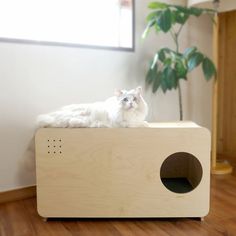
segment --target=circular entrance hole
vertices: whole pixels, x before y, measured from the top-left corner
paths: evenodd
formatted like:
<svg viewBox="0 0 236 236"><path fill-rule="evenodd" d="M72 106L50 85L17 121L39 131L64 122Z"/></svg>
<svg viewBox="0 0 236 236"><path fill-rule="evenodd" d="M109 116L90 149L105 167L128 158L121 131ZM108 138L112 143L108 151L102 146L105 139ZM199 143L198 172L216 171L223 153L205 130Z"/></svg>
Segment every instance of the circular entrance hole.
<svg viewBox="0 0 236 236"><path fill-rule="evenodd" d="M160 172L160 177L163 184L167 189L173 192L178 193L186 193L191 191L197 187L201 181L203 172L201 164L197 158L193 155L189 153L183 152L177 152L167 157L162 164Z"/></svg>

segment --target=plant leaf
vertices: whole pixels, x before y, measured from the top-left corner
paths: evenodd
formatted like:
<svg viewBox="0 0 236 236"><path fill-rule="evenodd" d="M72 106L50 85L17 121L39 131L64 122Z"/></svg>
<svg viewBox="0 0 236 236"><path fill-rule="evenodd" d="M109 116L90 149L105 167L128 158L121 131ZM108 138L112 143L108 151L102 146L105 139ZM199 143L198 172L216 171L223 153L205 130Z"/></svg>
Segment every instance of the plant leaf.
<svg viewBox="0 0 236 236"><path fill-rule="evenodd" d="M142 37L143 39L147 37L145 36L147 36L149 32L151 27L154 26L154 25L156 21L157 20L153 19L149 21L142 35Z"/></svg>
<svg viewBox="0 0 236 236"><path fill-rule="evenodd" d="M157 72L154 82L152 90L153 93L155 93L158 89L161 83L161 75L162 77L161 72Z"/></svg>
<svg viewBox="0 0 236 236"><path fill-rule="evenodd" d="M148 8L153 9L164 9L168 7L168 5L164 3L160 2L152 2L148 4Z"/></svg>
<svg viewBox="0 0 236 236"><path fill-rule="evenodd" d="M214 63L207 57L205 57L202 64L202 67L205 78L207 81L211 79L215 74L216 76L216 69Z"/></svg>
<svg viewBox="0 0 236 236"><path fill-rule="evenodd" d="M168 88L166 79L162 76L161 81L161 87L163 92L166 93L166 92Z"/></svg>
<svg viewBox="0 0 236 236"><path fill-rule="evenodd" d="M147 22L148 21L155 19L156 21L156 19L161 13L161 11L156 11L152 12L149 14L148 15L146 18Z"/></svg>
<svg viewBox="0 0 236 236"><path fill-rule="evenodd" d="M167 32L169 31L172 25L172 18L170 9L167 8L167 9L162 12L157 22L162 31L166 33Z"/></svg>
<svg viewBox="0 0 236 236"><path fill-rule="evenodd" d="M173 7L177 9L177 10L186 14L190 14L190 12L189 8L177 5L173 5Z"/></svg>
<svg viewBox="0 0 236 236"><path fill-rule="evenodd" d="M188 15L192 15L198 17L202 14L212 14L216 13L216 11L211 9L200 8L190 7L190 8L177 5L168 5L172 7L173 7L179 11Z"/></svg>
<svg viewBox="0 0 236 236"><path fill-rule="evenodd" d="M202 9L204 13L212 14L213 15L217 13L217 10L213 9L205 8L200 8Z"/></svg>
<svg viewBox="0 0 236 236"><path fill-rule="evenodd" d="M171 58L166 58L163 63L165 66L169 66L173 63L172 62Z"/></svg>
<svg viewBox="0 0 236 236"><path fill-rule="evenodd" d="M151 67L148 71L148 72L146 76L146 81L149 85L150 84L155 80L157 73L157 63L152 70Z"/></svg>
<svg viewBox="0 0 236 236"><path fill-rule="evenodd" d="M186 79L187 72L187 68L185 67L183 62L179 60L179 61L176 62L175 67L176 75L178 79L182 79L180 78Z"/></svg>
<svg viewBox="0 0 236 236"><path fill-rule="evenodd" d="M188 58L188 57L192 55L192 53L196 52L197 50L197 48L195 47L191 47L187 48L184 52L184 57Z"/></svg>
<svg viewBox="0 0 236 236"><path fill-rule="evenodd" d="M182 25L186 22L189 17L189 15L185 13L177 11L172 12L174 13L175 17L175 22L176 22Z"/></svg>
<svg viewBox="0 0 236 236"><path fill-rule="evenodd" d="M176 22L176 16L175 12L171 11L171 22L173 26Z"/></svg>
<svg viewBox="0 0 236 236"><path fill-rule="evenodd" d="M166 82L167 89L171 90L172 88L176 88L177 86L177 80L175 72L169 65L167 68L166 66L164 70L163 71L163 78Z"/></svg>
<svg viewBox="0 0 236 236"><path fill-rule="evenodd" d="M191 7L190 9L189 7L190 14L195 16L198 17L203 13L203 9L199 8Z"/></svg>
<svg viewBox="0 0 236 236"><path fill-rule="evenodd" d="M165 58L166 60L164 49L160 49L158 53L159 59L161 62L164 62Z"/></svg>
<svg viewBox="0 0 236 236"><path fill-rule="evenodd" d="M155 69L154 68L157 63L158 57L158 53L156 53L153 60L151 67L151 69Z"/></svg>
<svg viewBox="0 0 236 236"><path fill-rule="evenodd" d="M203 54L199 52L196 52L192 54L189 59L187 64L188 66L188 71L192 71L195 68L202 62L204 58Z"/></svg>
<svg viewBox="0 0 236 236"><path fill-rule="evenodd" d="M161 31L160 27L156 24L154 26L155 30L157 33Z"/></svg>

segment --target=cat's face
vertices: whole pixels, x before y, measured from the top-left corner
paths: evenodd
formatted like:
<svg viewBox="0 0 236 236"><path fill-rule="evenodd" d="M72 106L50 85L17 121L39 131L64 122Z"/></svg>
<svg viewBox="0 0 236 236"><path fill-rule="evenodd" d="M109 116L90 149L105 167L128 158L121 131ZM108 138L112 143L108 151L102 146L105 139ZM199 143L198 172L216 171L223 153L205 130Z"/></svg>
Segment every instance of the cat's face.
<svg viewBox="0 0 236 236"><path fill-rule="evenodd" d="M130 90L131 91L121 90L117 90L115 95L116 95L119 102L123 109L128 111L130 110L134 110L138 108L141 98L141 87L138 87L138 88Z"/></svg>

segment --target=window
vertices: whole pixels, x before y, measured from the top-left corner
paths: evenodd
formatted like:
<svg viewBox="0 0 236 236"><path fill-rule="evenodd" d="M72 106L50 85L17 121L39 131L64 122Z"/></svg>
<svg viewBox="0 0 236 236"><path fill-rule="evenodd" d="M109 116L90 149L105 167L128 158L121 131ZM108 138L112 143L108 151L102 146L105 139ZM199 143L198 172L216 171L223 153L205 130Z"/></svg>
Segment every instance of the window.
<svg viewBox="0 0 236 236"><path fill-rule="evenodd" d="M134 13L133 0L9 0L5 1L0 1L0 36L1 40L48 44L75 46L80 45L116 48L132 50L134 46L133 31L133 17Z"/></svg>

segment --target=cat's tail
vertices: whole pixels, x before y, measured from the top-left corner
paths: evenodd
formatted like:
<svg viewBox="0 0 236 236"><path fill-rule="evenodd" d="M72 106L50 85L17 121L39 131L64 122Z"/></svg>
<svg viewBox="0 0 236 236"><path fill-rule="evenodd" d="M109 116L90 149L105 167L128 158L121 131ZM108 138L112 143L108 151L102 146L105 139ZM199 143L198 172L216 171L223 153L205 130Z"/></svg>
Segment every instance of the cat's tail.
<svg viewBox="0 0 236 236"><path fill-rule="evenodd" d="M42 114L44 115L40 115L37 117L36 124L37 122L37 127L40 128L52 127L55 122L55 118L47 114Z"/></svg>

